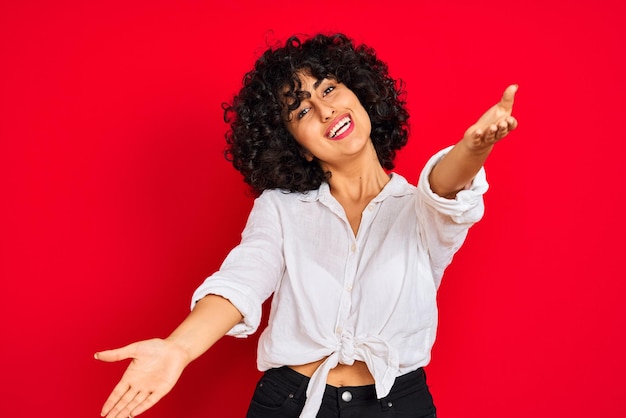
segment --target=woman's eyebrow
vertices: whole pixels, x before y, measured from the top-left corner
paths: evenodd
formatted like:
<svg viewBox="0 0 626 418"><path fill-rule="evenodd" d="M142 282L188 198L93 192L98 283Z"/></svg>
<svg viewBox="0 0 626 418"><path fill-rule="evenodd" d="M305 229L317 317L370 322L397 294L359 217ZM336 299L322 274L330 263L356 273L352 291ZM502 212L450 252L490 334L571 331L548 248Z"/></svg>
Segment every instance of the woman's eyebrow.
<svg viewBox="0 0 626 418"><path fill-rule="evenodd" d="M325 79L326 78L321 78L323 79L318 79L313 83L312 87L312 91L313 91L317 90L322 83ZM300 89L300 91L309 93L309 94L311 93L306 90Z"/></svg>

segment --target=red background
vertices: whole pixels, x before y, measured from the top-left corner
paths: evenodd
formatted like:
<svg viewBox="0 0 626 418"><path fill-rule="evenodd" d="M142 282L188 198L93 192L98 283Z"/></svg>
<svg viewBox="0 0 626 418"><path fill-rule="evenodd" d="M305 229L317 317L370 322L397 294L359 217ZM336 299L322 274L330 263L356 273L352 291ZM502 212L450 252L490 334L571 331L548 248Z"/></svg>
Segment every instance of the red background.
<svg viewBox="0 0 626 418"><path fill-rule="evenodd" d="M2 321L0 415L8 417L95 417L126 365L95 362L92 352L155 336L166 336L187 313L190 294L236 244L252 203L238 173L222 158L224 125L220 105L238 91L242 78L269 41L298 33L342 31L373 46L407 87L412 131L410 144L399 156L397 170L414 182L428 155L458 140L466 128L513 82L520 84L515 111L521 125L516 133L499 145L487 164L489 183L486 217L473 230L446 274L440 292L440 330L428 376L441 418L626 416L624 375L626 371L623 250L626 227L621 203L624 191L625 3L621 1L434 2L362 1L357 2L165 1L88 2L71 0L51 2L27 0L0 4L0 185L1 189L0 316ZM240 340L226 338L188 368L173 391L145 417L243 416L259 372L255 369L255 338Z"/></svg>

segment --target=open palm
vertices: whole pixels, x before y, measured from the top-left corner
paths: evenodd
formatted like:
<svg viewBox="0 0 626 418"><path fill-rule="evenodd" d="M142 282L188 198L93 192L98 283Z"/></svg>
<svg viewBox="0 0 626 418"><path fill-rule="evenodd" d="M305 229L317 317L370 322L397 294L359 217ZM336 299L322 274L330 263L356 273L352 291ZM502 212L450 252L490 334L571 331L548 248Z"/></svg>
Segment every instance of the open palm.
<svg viewBox="0 0 626 418"><path fill-rule="evenodd" d="M485 112L476 123L469 127L465 133L463 139L470 148L479 151L483 149L488 148L506 136L511 131L517 127L517 121L512 115L511 117L515 94L518 88L518 85L511 85L506 88L500 101Z"/></svg>
<svg viewBox="0 0 626 418"><path fill-rule="evenodd" d="M176 344L167 340L157 339L152 339L131 344L118 349L103 351L97 354L97 359L108 362L132 359L120 381L113 390L103 407L101 415L110 418L125 418L138 415L152 406L169 392L177 381L188 362L186 352Z"/></svg>

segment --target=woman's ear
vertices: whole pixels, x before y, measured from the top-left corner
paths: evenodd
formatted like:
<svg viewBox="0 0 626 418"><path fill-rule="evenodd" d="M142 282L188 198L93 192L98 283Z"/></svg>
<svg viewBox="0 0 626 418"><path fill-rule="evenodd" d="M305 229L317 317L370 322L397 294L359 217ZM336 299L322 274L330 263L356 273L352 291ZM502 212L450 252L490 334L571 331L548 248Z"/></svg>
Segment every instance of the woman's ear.
<svg viewBox="0 0 626 418"><path fill-rule="evenodd" d="M307 150L303 148L301 150L301 154L308 162L312 162L314 159L314 155Z"/></svg>

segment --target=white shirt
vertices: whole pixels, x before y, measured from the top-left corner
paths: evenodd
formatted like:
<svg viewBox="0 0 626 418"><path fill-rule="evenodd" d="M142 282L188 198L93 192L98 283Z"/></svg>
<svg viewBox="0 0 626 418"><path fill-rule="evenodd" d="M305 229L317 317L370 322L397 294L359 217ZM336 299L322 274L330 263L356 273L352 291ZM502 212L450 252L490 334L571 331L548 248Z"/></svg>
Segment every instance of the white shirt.
<svg viewBox="0 0 626 418"><path fill-rule="evenodd" d="M388 395L396 377L428 364L435 337L437 324L436 292L444 271L463 242L470 226L481 218L484 210L482 197L488 187L482 168L469 189L458 193L455 199L445 199L430 191L428 174L449 148L433 156L422 171L417 188L397 174L393 174L389 182L364 210L358 232L355 236L341 206L331 194L327 182L309 193L290 193L278 190L266 190L255 201L239 245L230 252L219 270L206 280L194 293L191 306L208 294L219 294L231 301L243 316L242 322L229 331L229 335L244 337L256 331L260 323L262 303L273 293L269 323L259 339L257 362L260 371L285 365L300 365L327 358L313 375L307 389L307 400L301 417L314 417L319 409L329 371L339 363L351 365L356 360L365 362L374 378L378 398Z"/></svg>

